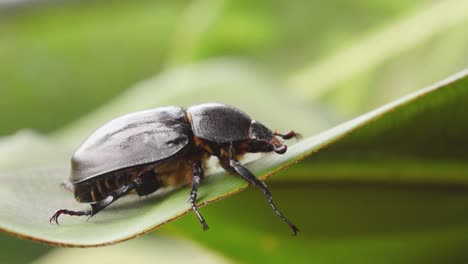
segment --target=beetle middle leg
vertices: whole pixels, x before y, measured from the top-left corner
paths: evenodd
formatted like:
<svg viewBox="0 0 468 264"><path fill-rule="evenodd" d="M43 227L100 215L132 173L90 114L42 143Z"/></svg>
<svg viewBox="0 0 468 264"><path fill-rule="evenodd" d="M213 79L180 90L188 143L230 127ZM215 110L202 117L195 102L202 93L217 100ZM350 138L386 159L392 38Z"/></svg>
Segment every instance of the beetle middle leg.
<svg viewBox="0 0 468 264"><path fill-rule="evenodd" d="M271 194L265 183L259 179L245 167L239 162L235 159L231 158L226 165L227 162L223 162L223 166L227 167L228 170L240 176L252 185L257 187L261 189L265 195L270 205L273 210L283 221L287 223L293 232L295 236L299 230L295 225L278 210L273 202L273 199Z"/></svg>
<svg viewBox="0 0 468 264"><path fill-rule="evenodd" d="M200 161L196 161L193 165L192 190L191 188L190 198L189 198L188 202L191 204L192 208L200 222L202 224L203 230L207 230L209 228L206 222L200 213L199 214L198 208L195 203L198 195L198 187L202 178L203 178L204 171L203 173L202 163Z"/></svg>
<svg viewBox="0 0 468 264"><path fill-rule="evenodd" d="M56 222L54 223L59 224L58 220L59 216L63 214L75 216L87 216L90 218L108 206L121 197L127 194L133 190L142 187L147 181L148 177L138 177L127 184L111 192L108 196L101 200L95 203L91 204L91 209L89 210L75 211L64 209L57 210L54 214L49 220L51 223Z"/></svg>

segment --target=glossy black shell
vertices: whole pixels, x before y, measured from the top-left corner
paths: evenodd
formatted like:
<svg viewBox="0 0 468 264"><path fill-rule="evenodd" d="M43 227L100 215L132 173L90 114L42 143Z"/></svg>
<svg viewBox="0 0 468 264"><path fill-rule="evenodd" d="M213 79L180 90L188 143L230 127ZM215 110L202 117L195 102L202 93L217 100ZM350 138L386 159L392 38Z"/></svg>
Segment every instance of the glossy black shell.
<svg viewBox="0 0 468 264"><path fill-rule="evenodd" d="M102 126L89 136L76 152L72 158L72 167L70 181L76 183L110 172L134 166L157 162L168 158L176 154L184 148L188 144L191 137L191 129L187 119L185 111L179 107L163 107L150 110L132 113L115 119Z"/></svg>
<svg viewBox="0 0 468 264"><path fill-rule="evenodd" d="M192 106L187 109L191 119L191 124L194 135L203 139L218 143L225 143L249 139L249 129L252 121L250 117L239 109L227 105L215 103L210 103L208 104L204 104Z"/></svg>
<svg viewBox="0 0 468 264"><path fill-rule="evenodd" d="M94 177L122 169L162 161L175 155L187 146L194 135L203 139L218 143L225 143L249 139L249 128L252 121L250 117L243 112L231 106L214 103L191 106L186 111L179 107L164 107L128 114L108 122L91 134L82 144L72 158L72 167L70 181L74 184L82 182ZM190 118L190 123L187 117L187 113Z"/></svg>

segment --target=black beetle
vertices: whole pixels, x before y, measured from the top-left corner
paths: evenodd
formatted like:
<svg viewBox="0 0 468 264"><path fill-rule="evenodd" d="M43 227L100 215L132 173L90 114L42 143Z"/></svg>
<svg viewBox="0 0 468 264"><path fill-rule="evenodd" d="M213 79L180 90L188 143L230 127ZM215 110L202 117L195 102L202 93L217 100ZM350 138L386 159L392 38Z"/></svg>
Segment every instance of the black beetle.
<svg viewBox="0 0 468 264"><path fill-rule="evenodd" d="M95 131L82 144L72 158L70 183L72 183L75 197L78 202L91 203L91 210L75 211L60 209L49 220L58 224L58 217L62 214L91 217L121 197L135 190L139 196L150 194L162 187L192 184L189 201L205 231L208 226L198 210L196 204L198 186L204 175L205 164L210 156L217 156L220 164L226 171L239 176L252 185L262 190L275 213L288 224L295 235L299 229L279 211L274 204L267 186L238 161L246 153L268 152L285 153L288 148L281 139L290 139L299 135L292 131L282 134L272 131L235 107L216 103L210 103L192 106L185 110L179 107L164 107L128 114L110 121Z"/></svg>

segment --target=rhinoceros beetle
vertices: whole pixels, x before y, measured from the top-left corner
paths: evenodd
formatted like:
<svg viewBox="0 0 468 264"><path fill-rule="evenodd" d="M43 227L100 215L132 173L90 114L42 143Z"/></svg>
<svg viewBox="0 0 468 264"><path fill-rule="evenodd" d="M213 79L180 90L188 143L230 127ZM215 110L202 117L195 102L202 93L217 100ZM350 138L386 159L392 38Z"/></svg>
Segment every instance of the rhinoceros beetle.
<svg viewBox="0 0 468 264"><path fill-rule="evenodd" d="M140 196L148 195L163 187L191 184L189 201L204 230L208 229L208 225L198 210L196 204L198 187L204 176L204 169L210 156L217 157L221 166L227 171L242 178L252 185L262 190L274 212L289 225L295 235L299 229L279 211L274 204L269 190L265 184L238 161L246 153L271 152L282 154L288 149L283 140L299 136L293 130L283 134L274 132L235 107L216 103L209 103L192 106L187 109L173 106L157 108L128 114L117 118L105 124L90 135L72 157L70 180L77 202L91 203L90 210L76 211L64 209L57 210L49 220L58 224L59 215L93 216L121 197L133 191Z"/></svg>

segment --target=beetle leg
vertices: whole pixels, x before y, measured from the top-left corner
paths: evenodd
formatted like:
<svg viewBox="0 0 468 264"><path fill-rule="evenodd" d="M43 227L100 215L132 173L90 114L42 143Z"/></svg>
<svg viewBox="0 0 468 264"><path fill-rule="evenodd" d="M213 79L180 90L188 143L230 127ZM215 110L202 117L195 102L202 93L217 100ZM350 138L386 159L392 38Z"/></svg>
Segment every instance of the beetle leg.
<svg viewBox="0 0 468 264"><path fill-rule="evenodd" d="M296 226L279 211L274 204L272 196L269 190L264 182L259 179L245 167L236 160L231 158L229 161L229 167L228 169L241 177L252 185L257 187L261 189L265 195L270 205L273 210L283 221L287 223L293 232L293 235L296 235L299 230Z"/></svg>
<svg viewBox="0 0 468 264"><path fill-rule="evenodd" d="M136 191L139 196L143 196L148 195L154 192L160 188L161 184L157 179L155 172L152 169L141 174L138 178L141 179L141 184L136 189Z"/></svg>
<svg viewBox="0 0 468 264"><path fill-rule="evenodd" d="M302 135L292 130L289 131L284 134L278 133L280 132L277 132L273 133L277 136L283 137L282 138L287 140L293 138L293 137L297 139L302 139Z"/></svg>
<svg viewBox="0 0 468 264"><path fill-rule="evenodd" d="M49 221L53 223L59 224L58 220L59 216L63 214L75 216L84 216L82 215L88 216L88 219L95 215L100 211L105 208L118 199L123 196L127 194L131 191L141 186L143 182L140 178L136 178L126 185L121 187L118 189L110 193L107 197L103 199L98 202L91 204L91 210L75 211L64 209L57 210L54 214Z"/></svg>
<svg viewBox="0 0 468 264"><path fill-rule="evenodd" d="M57 223L55 224L59 225L58 219L60 215L64 214L69 215L76 216L80 216L84 215L89 216L91 215L91 210L75 211L64 209L59 209L61 210L57 210L49 220L49 222L53 223Z"/></svg>
<svg viewBox="0 0 468 264"><path fill-rule="evenodd" d="M191 191L190 196L188 202L191 204L192 208L201 224L202 224L203 230L207 230L209 228L206 222L202 216L199 212L197 207L196 204L195 205L198 193L198 187L203 176L203 171L202 164L200 161L196 161L193 165L192 190L191 188Z"/></svg>

